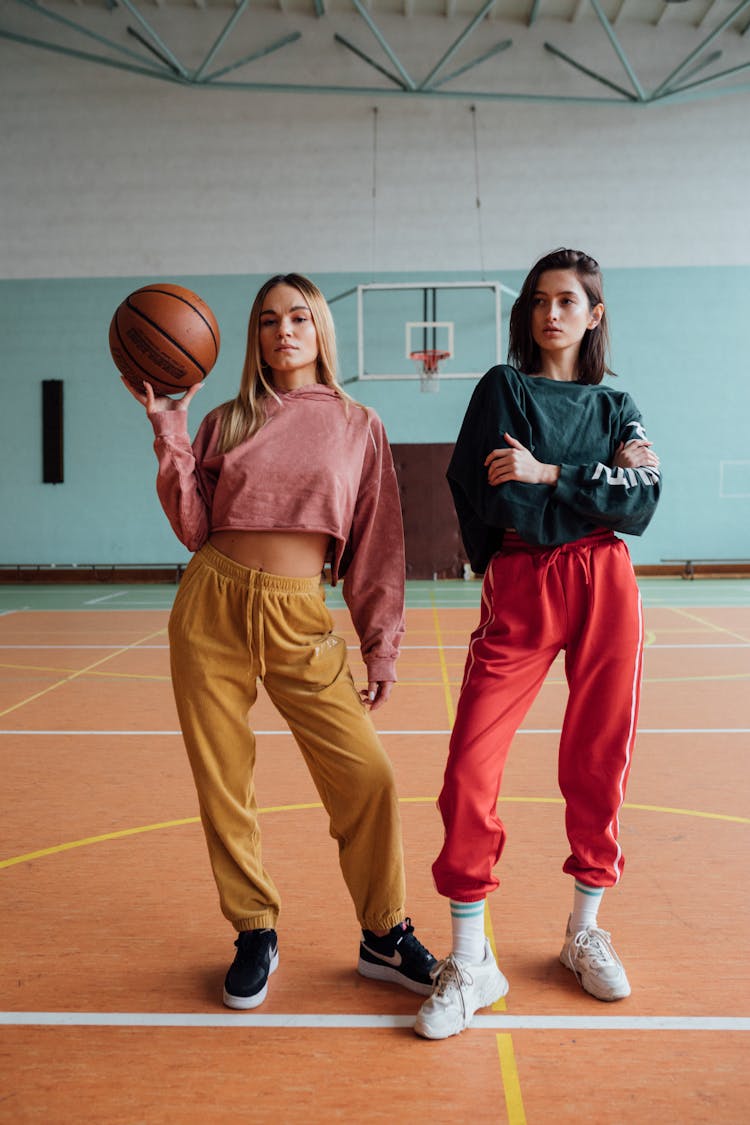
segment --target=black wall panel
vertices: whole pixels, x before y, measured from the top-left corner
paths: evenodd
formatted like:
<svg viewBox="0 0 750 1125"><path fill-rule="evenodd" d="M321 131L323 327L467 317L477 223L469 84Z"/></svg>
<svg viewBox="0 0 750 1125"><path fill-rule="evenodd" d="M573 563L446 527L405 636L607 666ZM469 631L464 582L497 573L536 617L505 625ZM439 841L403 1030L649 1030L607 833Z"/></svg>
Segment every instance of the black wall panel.
<svg viewBox="0 0 750 1125"><path fill-rule="evenodd" d="M42 385L42 429L43 483L62 483L63 476L63 380L43 380Z"/></svg>

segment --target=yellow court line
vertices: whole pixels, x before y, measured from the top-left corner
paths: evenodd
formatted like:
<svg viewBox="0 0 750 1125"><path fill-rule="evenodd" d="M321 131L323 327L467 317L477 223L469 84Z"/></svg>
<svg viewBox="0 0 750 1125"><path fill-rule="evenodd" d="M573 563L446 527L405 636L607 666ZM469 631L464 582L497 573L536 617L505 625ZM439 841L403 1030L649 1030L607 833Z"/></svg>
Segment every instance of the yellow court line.
<svg viewBox="0 0 750 1125"><path fill-rule="evenodd" d="M191 817L182 819L157 823L76 840L42 849L0 861L0 869L7 868L18 864L53 855L74 849L98 843L105 842L161 829L198 823L199 817Z"/></svg>
<svg viewBox="0 0 750 1125"><path fill-rule="evenodd" d="M68 683L71 679L83 676L94 678L136 680L151 682L171 682L171 677L167 674L128 673L109 671L96 671L93 665L64 676L66 670L58 667L0 662L0 669L39 674L44 673L62 674L64 678L60 683ZM746 681L750 678L750 672L720 674L665 677L643 676L643 684L656 684ZM462 678L451 679L444 653L440 650L440 660L442 676L440 680L399 678L399 687L441 687L450 695L450 688L461 686ZM548 675L545 680L545 685L568 685L564 677ZM448 707L447 698L446 705L453 724L453 711L452 696ZM110 655L116 656L128 651L128 649L122 649ZM61 684L50 685L49 691ZM33 696L27 703L38 697Z"/></svg>
<svg viewBox="0 0 750 1125"><path fill-rule="evenodd" d="M42 697L52 691L71 682L112 659L127 652L161 634L165 634L165 628L163 627L140 639L105 656L82 669L67 676L36 693L5 709L0 712L0 718Z"/></svg>
<svg viewBox="0 0 750 1125"><path fill-rule="evenodd" d="M710 813L698 810L691 810L673 807L644 805L645 804L626 803L622 808L632 810L645 811L687 816L705 819L716 820L744 824L750 824L750 818L725 814Z"/></svg>
<svg viewBox="0 0 750 1125"><path fill-rule="evenodd" d="M715 682L728 682L745 681L750 679L750 672L686 676L658 677L643 675L643 685ZM460 687L463 679L453 680L449 679L446 665L444 677L439 681L429 680L400 678L397 684L401 687ZM563 677L548 675L544 682L544 686L567 686L567 680Z"/></svg>
<svg viewBox="0 0 750 1125"><path fill-rule="evenodd" d="M76 675L85 674L94 678L151 680L171 682L171 677L167 675L148 675L141 673L126 673L103 671L94 671L87 669L71 674L70 678ZM39 673L65 674L67 670L58 667L8 663L0 662L0 669Z"/></svg>
<svg viewBox="0 0 750 1125"><path fill-rule="evenodd" d="M431 594L433 624L437 642L438 653L442 676L442 684L444 688L445 702L449 720L449 725L452 729L455 719L455 711L451 691L451 683L449 678L446 659L443 644L442 634L435 602L434 595Z"/></svg>
<svg viewBox="0 0 750 1125"><path fill-rule="evenodd" d="M509 1125L525 1125L525 1118L512 1037L509 1033L497 1036L498 1042L502 1082L508 1115ZM437 608L433 595L431 595L433 621L437 643L443 682L446 706L451 730L455 721L455 713ZM485 929L494 955L497 961L494 933L486 899L485 902ZM503 996L492 1007L493 1011L507 1011L505 999Z"/></svg>
<svg viewBox="0 0 750 1125"><path fill-rule="evenodd" d="M0 861L0 869L82 847L163 829L200 823L200 817L189 817L126 829L56 845ZM304 810L323 807L320 802L316 802L285 806L271 806L259 809L258 813L266 813Z"/></svg>
<svg viewBox="0 0 750 1125"><path fill-rule="evenodd" d="M718 625L706 620L698 615L690 612L686 609L681 607L674 607L676 612L691 621L697 622L709 632L725 634L747 643L748 639L747 635L736 632L724 626Z"/></svg>
<svg viewBox="0 0 750 1125"><path fill-rule="evenodd" d="M714 682L728 682L747 681L750 677L750 672L710 675L661 677L643 676L644 685ZM170 683L172 678L168 675L98 671L88 668L83 669L64 678L63 683L80 676L113 680L118 679ZM460 688L463 677L454 680L449 677L447 665L443 660L443 676L440 680L399 678L398 685L401 688L441 687L450 692L451 687ZM64 669L43 666L14 664L0 662L0 669L12 670L37 674L44 673L64 674ZM568 686L564 677L549 676L545 680L545 686ZM59 682L51 687L60 686ZM37 697L31 697L30 701Z"/></svg>
<svg viewBox="0 0 750 1125"><path fill-rule="evenodd" d="M622 810L633 810L684 816L743 824L750 824L750 817L745 817L727 814L714 813L700 810L665 806L656 806L637 803L625 802ZM565 800L561 797L521 796L502 796L498 798L498 803L537 804L548 804L563 805ZM437 797L401 797L399 803L436 803Z"/></svg>
<svg viewBox="0 0 750 1125"><path fill-rule="evenodd" d="M503 1079L508 1125L525 1125L526 1119L512 1038L511 1033L503 1033L496 1036L498 1052Z"/></svg>
<svg viewBox="0 0 750 1125"><path fill-rule="evenodd" d="M746 824L750 824L750 818L732 815L707 812L699 810L625 802L622 806L623 810L634 810L685 816ZM541 804L554 804L563 805L565 800L561 797L545 797L501 796L498 802Z"/></svg>
<svg viewBox="0 0 750 1125"><path fill-rule="evenodd" d="M484 924L485 933L490 944L492 952L496 962L499 961L494 931L489 908L489 900L485 898ZM491 1007L491 1011L507 1011L506 997L502 996Z"/></svg>
<svg viewBox="0 0 750 1125"><path fill-rule="evenodd" d="M189 817L130 828L72 841L12 857L0 861L0 869L6 868L74 849L168 828L200 823L200 817ZM693 817L742 824L750 824L750 818L678 808L625 803L624 809ZM321 801L288 805L269 806L258 809L259 814L301 811L324 808ZM508 796L498 799L503 803L548 804L563 805L563 799L559 797L519 797ZM399 798L399 804L436 804L437 796ZM490 942L494 949L494 936L491 929L491 922L487 914L486 925Z"/></svg>
<svg viewBox="0 0 750 1125"><path fill-rule="evenodd" d="M663 677L644 677L644 684L651 684L690 683L707 682L719 682L738 681L750 679L750 673L732 673L730 674Z"/></svg>

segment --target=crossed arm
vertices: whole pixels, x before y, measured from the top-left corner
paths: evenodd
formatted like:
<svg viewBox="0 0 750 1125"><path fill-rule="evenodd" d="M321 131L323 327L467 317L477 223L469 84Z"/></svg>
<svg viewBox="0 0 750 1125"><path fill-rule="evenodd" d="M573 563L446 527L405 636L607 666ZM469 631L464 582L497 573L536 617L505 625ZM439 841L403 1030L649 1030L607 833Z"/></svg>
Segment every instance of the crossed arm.
<svg viewBox="0 0 750 1125"><path fill-rule="evenodd" d="M494 449L487 455L484 464L488 471L488 482L494 486L510 481L519 481L525 483L555 485L560 475L560 466L539 462L527 448L506 432L503 436L508 445L503 449ZM644 439L633 439L627 443L621 442L615 453L612 467L633 468L658 468L660 463L658 455L653 451L651 442Z"/></svg>

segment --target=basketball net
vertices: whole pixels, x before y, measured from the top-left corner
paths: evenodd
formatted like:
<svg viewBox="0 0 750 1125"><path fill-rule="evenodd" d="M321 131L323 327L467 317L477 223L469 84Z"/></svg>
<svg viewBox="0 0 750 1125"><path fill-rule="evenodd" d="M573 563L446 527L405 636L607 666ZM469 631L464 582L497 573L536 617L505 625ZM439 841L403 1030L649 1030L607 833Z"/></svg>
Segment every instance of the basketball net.
<svg viewBox="0 0 750 1125"><path fill-rule="evenodd" d="M420 391L428 393L437 393L439 389L439 363L450 357L450 352L433 349L411 352L410 357L417 364L420 377Z"/></svg>

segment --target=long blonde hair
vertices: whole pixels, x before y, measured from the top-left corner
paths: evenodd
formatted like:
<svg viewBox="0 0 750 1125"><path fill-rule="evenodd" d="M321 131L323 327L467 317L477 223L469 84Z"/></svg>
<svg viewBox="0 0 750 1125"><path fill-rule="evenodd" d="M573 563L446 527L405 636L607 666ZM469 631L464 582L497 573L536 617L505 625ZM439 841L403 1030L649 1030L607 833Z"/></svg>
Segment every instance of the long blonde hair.
<svg viewBox="0 0 750 1125"><path fill-rule="evenodd" d="M277 286L286 285L298 290L304 297L310 309L317 336L318 350L316 365L316 382L334 388L345 406L352 400L337 383L337 356L334 324L329 307L322 293L315 284L303 275L292 273L272 277L263 284L255 298L249 316L246 352L239 391L236 398L223 404L218 452L225 453L251 437L263 426L266 420L266 408L269 398L279 399L273 386L270 368L262 359L260 344L260 317L268 293Z"/></svg>

